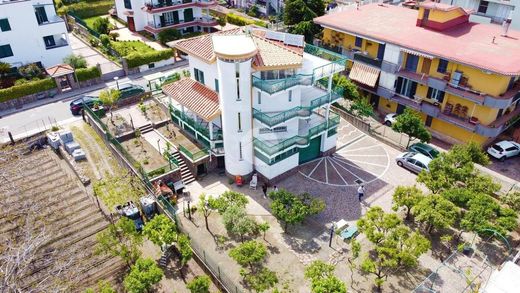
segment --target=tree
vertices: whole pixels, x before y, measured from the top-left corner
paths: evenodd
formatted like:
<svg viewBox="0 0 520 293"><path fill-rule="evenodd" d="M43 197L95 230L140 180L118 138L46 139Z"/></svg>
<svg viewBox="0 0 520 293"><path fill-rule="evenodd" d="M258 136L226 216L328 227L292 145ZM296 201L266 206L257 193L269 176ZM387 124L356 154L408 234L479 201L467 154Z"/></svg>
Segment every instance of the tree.
<svg viewBox="0 0 520 293"><path fill-rule="evenodd" d="M311 281L311 287L313 293L346 293L346 288L345 284L338 279L334 274L335 267L332 265L323 262L323 261L318 260L313 262L305 268L305 278Z"/></svg>
<svg viewBox="0 0 520 293"><path fill-rule="evenodd" d="M110 283L110 282L102 280L98 282L98 288L97 292L100 293L117 293L117 292L112 286Z"/></svg>
<svg viewBox="0 0 520 293"><path fill-rule="evenodd" d="M157 215L146 224L143 229L143 234L153 243L158 246L164 251L166 247L173 243L177 235L176 226L174 222L169 219L166 215L162 214L161 215Z"/></svg>
<svg viewBox="0 0 520 293"><path fill-rule="evenodd" d="M25 78L29 80L34 78L38 78L42 76L42 71L40 67L33 63L22 66L21 65L18 69L19 74L23 76Z"/></svg>
<svg viewBox="0 0 520 293"><path fill-rule="evenodd" d="M423 198L412 208L412 212L414 215L416 220L427 225L426 232L431 233L432 229L444 229L450 227L454 223L458 216L459 212L457 207L450 201L439 195L432 194Z"/></svg>
<svg viewBox="0 0 520 293"><path fill-rule="evenodd" d="M333 84L334 86L342 89L343 91L343 97L349 100L354 101L360 98L361 96L359 93L356 85L344 75L339 74L335 74L334 76L333 74Z"/></svg>
<svg viewBox="0 0 520 293"><path fill-rule="evenodd" d="M269 230L270 226L268 222L264 222L257 225L258 230L262 232L263 234L263 240L265 240L265 238L267 230Z"/></svg>
<svg viewBox="0 0 520 293"><path fill-rule="evenodd" d="M276 273L266 268L261 268L258 272L254 273L248 272L244 269L241 269L240 272L241 275L244 279L244 281L249 287L257 292L263 292L272 288L278 281L278 277L277 279Z"/></svg>
<svg viewBox="0 0 520 293"><path fill-rule="evenodd" d="M190 245L190 240L188 236L184 234L180 234L177 241L178 247L181 257L181 270L188 262L188 261L192 259L193 253L193 252Z"/></svg>
<svg viewBox="0 0 520 293"><path fill-rule="evenodd" d="M273 200L271 204L271 209L273 214L276 218L284 223L284 231L286 232L289 224L292 225L303 222L308 216L317 214L325 209L325 203L321 199L313 198L307 193L305 193L298 195L293 194L284 189L280 189L280 190L269 193L269 197Z"/></svg>
<svg viewBox="0 0 520 293"><path fill-rule="evenodd" d="M227 20L225 16L220 16L222 17L218 17L217 20L218 23L221 28L225 26L227 24Z"/></svg>
<svg viewBox="0 0 520 293"><path fill-rule="evenodd" d="M104 48L109 48L110 46L111 39L109 35L105 34L101 34L99 37L101 43Z"/></svg>
<svg viewBox="0 0 520 293"><path fill-rule="evenodd" d="M257 241L251 240L245 242L234 248L230 250L229 255L232 258L240 265L243 267L248 267L253 273L259 264L260 265L265 259L267 255L267 250L264 244Z"/></svg>
<svg viewBox="0 0 520 293"><path fill-rule="evenodd" d="M200 276L196 276L192 281L188 283L186 287L190 290L191 293L210 293L209 289L211 281L211 280L207 275L204 275Z"/></svg>
<svg viewBox="0 0 520 293"><path fill-rule="evenodd" d="M410 142L414 139L418 139L422 142L429 142L431 139L431 134L427 130L422 120L420 115L416 112L408 108L406 108L404 112L396 117L396 122L392 124L392 129L397 132L406 134L409 136L406 148L410 145Z"/></svg>
<svg viewBox="0 0 520 293"><path fill-rule="evenodd" d="M161 31L158 34L158 39L162 44L166 44L168 42L180 39L182 36L178 29L166 29Z"/></svg>
<svg viewBox="0 0 520 293"><path fill-rule="evenodd" d="M352 257L347 258L349 265L348 264L351 274L351 279L352 285L354 282L354 278L353 280L354 273L353 269L357 267L353 261L357 259L359 256L361 249L361 244L357 241L354 239L351 240L351 245Z"/></svg>
<svg viewBox="0 0 520 293"><path fill-rule="evenodd" d="M488 195L481 193L474 195L474 197L468 201L468 209L465 213L461 221L461 227L465 230L483 234L485 229L489 229L494 230L505 236L509 231L513 231L517 226L517 215L511 208L502 208L495 199Z"/></svg>
<svg viewBox="0 0 520 293"><path fill-rule="evenodd" d="M87 67L87 63L84 57L80 55L70 54L63 59L63 62L69 65L75 69L85 68Z"/></svg>
<svg viewBox="0 0 520 293"><path fill-rule="evenodd" d="M215 206L220 214L224 213L226 209L232 206L244 207L245 208L248 202L247 196L241 193L233 191L226 191L217 198L215 202Z"/></svg>
<svg viewBox="0 0 520 293"><path fill-rule="evenodd" d="M372 106L369 102L367 98L356 98L350 107L350 111L354 112L357 115L361 117L369 117L373 115L374 111L373 107Z"/></svg>
<svg viewBox="0 0 520 293"><path fill-rule="evenodd" d="M290 32L304 35L306 42L311 43L315 34L317 34L321 30L320 26L313 23L313 19L324 14L325 10L325 3L321 0L285 0L284 17L284 23L290 26Z"/></svg>
<svg viewBox="0 0 520 293"><path fill-rule="evenodd" d="M215 198L211 196L207 196L203 193L199 196L198 209L203 212L202 213L204 217L206 229L210 231L208 222L208 218L211 214L213 210L217 209L217 203Z"/></svg>
<svg viewBox="0 0 520 293"><path fill-rule="evenodd" d="M3 62L0 61L0 77L3 77L11 71L11 65L9 63Z"/></svg>
<svg viewBox="0 0 520 293"><path fill-rule="evenodd" d="M150 259L143 259L139 258L136 262L131 268L130 272L124 279L123 283L126 290L131 293L140 293L147 292L156 284L162 279L164 274L162 270L158 267L154 260Z"/></svg>
<svg viewBox="0 0 520 293"><path fill-rule="evenodd" d="M107 228L96 235L97 241L96 253L102 253L114 256L120 256L125 262L129 268L140 256L139 246L142 244L142 238L137 230L133 221L125 217L121 217L115 224L110 224Z"/></svg>
<svg viewBox="0 0 520 293"><path fill-rule="evenodd" d="M510 192L505 195L500 197L501 202L507 205L512 209L519 213L520 213L520 192Z"/></svg>
<svg viewBox="0 0 520 293"><path fill-rule="evenodd" d="M401 207L406 207L406 214L405 219L408 220L411 214L411 210L413 206L417 204L424 196L421 190L414 186L398 186L395 190L393 196L393 204L392 208L395 212Z"/></svg>
<svg viewBox="0 0 520 293"><path fill-rule="evenodd" d="M114 124L113 117L113 109L116 105L121 95L120 91L116 89L108 89L100 92L99 97L100 101L106 106L109 107L111 124Z"/></svg>
<svg viewBox="0 0 520 293"><path fill-rule="evenodd" d="M93 26L93 30L99 33L100 34L106 34L108 35L110 31L110 23L108 19L109 18L99 17L96 19L95 19L92 25Z"/></svg>
<svg viewBox="0 0 520 293"><path fill-rule="evenodd" d="M229 234L234 235L238 235L243 243L245 235L253 234L257 232L257 225L255 221L248 216L246 212L244 207L238 206L229 206L225 211L222 216L223 222L226 229Z"/></svg>
<svg viewBox="0 0 520 293"><path fill-rule="evenodd" d="M381 207L376 206L368 210L364 216L358 220L357 225L360 231L365 234L370 241L376 245L378 245L386 239L387 239L394 229L401 224L401 220L396 214L392 213L384 213Z"/></svg>

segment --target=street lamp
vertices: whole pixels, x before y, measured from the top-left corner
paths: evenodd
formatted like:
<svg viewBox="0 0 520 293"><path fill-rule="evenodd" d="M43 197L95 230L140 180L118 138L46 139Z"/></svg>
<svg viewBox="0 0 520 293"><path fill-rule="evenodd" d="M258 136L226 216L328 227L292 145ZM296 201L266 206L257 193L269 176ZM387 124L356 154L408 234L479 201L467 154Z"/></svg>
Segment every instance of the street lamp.
<svg viewBox="0 0 520 293"><path fill-rule="evenodd" d="M116 76L113 78L116 83L117 88L119 91L119 86L118 81L119 77L117 76Z"/></svg>

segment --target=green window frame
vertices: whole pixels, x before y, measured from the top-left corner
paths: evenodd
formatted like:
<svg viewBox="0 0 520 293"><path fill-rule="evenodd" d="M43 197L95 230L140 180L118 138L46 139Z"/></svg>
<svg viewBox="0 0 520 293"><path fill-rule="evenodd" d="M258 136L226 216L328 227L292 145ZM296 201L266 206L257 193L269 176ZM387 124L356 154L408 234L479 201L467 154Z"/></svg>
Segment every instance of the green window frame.
<svg viewBox="0 0 520 293"><path fill-rule="evenodd" d="M0 45L0 58L5 58L9 57L14 56L11 46L8 44L4 45Z"/></svg>
<svg viewBox="0 0 520 293"><path fill-rule="evenodd" d="M11 28L9 22L7 18L3 18L5 19L0 19L0 30L3 32L7 31L11 31Z"/></svg>

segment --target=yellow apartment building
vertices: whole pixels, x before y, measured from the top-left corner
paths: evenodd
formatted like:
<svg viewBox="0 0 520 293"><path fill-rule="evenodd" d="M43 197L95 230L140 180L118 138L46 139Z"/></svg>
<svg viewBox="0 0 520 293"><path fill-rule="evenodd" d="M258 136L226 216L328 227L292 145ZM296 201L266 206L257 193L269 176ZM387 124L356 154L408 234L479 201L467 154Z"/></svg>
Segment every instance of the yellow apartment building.
<svg viewBox="0 0 520 293"><path fill-rule="evenodd" d="M348 57L348 75L370 99L375 108L384 113L402 113L407 106L420 112L426 125L434 136L451 143L474 141L483 145L492 141L520 118L520 32L509 29L507 22L503 26L472 23L468 20L471 12L451 5L429 2L421 3L418 11L384 4L373 4L362 6L357 9L321 16L313 20L324 28L322 45Z"/></svg>

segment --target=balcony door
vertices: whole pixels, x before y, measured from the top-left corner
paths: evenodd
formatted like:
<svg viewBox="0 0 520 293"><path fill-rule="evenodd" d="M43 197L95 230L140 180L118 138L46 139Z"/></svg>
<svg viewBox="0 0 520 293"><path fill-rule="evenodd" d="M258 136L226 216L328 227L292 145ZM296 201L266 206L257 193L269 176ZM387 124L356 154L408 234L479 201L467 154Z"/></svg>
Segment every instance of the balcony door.
<svg viewBox="0 0 520 293"><path fill-rule="evenodd" d="M427 75L429 75L431 64L431 60L427 58L423 58L422 69L421 67L421 72Z"/></svg>
<svg viewBox="0 0 520 293"><path fill-rule="evenodd" d="M135 25L134 18L130 16L127 16L127 22L128 28L130 31L135 32Z"/></svg>
<svg viewBox="0 0 520 293"><path fill-rule="evenodd" d="M35 13L38 24L42 24L43 23L48 22L48 18L44 7L42 6L38 6L40 7L35 7Z"/></svg>
<svg viewBox="0 0 520 293"><path fill-rule="evenodd" d="M184 10L184 22L188 22L193 21L194 17L193 19L193 12L192 8L189 8Z"/></svg>

